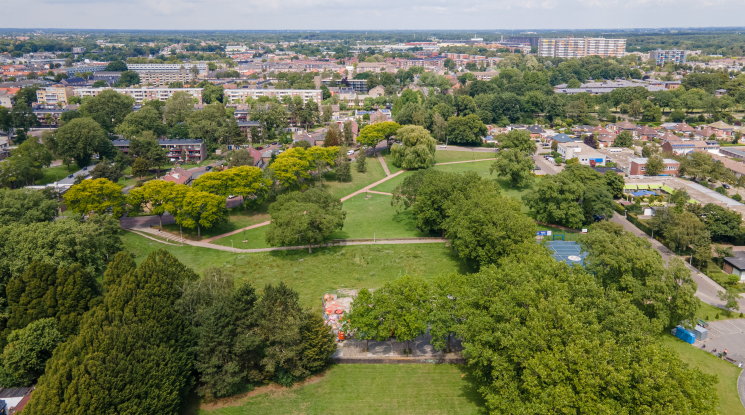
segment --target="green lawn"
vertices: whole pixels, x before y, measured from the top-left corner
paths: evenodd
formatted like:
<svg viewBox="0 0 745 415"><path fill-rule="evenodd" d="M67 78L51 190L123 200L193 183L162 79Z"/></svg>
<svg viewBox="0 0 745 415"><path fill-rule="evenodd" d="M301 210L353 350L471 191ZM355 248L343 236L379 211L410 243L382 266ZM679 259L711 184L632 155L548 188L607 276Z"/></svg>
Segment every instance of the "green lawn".
<svg viewBox="0 0 745 415"><path fill-rule="evenodd" d="M36 180L35 185L43 185L53 183L62 179L75 172L79 171L81 169L75 164L71 164L68 172L68 167L64 165L46 168L42 170L44 176L40 179Z"/></svg>
<svg viewBox="0 0 745 415"><path fill-rule="evenodd" d="M393 174L397 172L402 170L401 168L397 167L393 164L393 159L391 155L388 151L389 150L384 150L379 152L383 157L385 161L390 173ZM376 158L378 157L376 156L372 156Z"/></svg>
<svg viewBox="0 0 745 415"><path fill-rule="evenodd" d="M370 193L366 194L362 193L343 202L343 207L347 214L344 227L341 231L335 232L330 239L396 238L419 237L431 236L426 233L420 232L415 228L413 215L411 210L397 212L395 207L391 206L391 196ZM269 226L265 226L213 241L214 244L244 249L269 248L264 239L265 233Z"/></svg>
<svg viewBox="0 0 745 415"><path fill-rule="evenodd" d="M700 369L703 373L718 376L718 382L715 387L719 398L719 413L728 415L745 414L745 409L740 401L737 389L737 379L741 370L736 366L718 358L711 354L701 350L668 334L662 335L662 343L678 352L683 361L693 367Z"/></svg>
<svg viewBox="0 0 745 415"><path fill-rule="evenodd" d="M370 245L322 248L314 249L312 255L306 250L276 251L252 254L235 253L191 246L173 246L160 243L126 231L122 239L126 248L135 255L135 260L139 263L151 252L160 249L166 249L176 256L182 263L200 273L207 267L215 266L231 269L240 280L251 282L260 290L268 283L284 282L299 292L302 307L318 307L322 294L340 289L375 288L406 274L420 276L429 280L439 275L455 272L467 273L473 271L456 258L444 244Z"/></svg>
<svg viewBox="0 0 745 415"><path fill-rule="evenodd" d="M188 239L195 240L200 240L219 235L269 220L270 218L267 212L268 204L264 204L256 210L247 209L245 212L241 206L229 210L230 220L225 223L219 224L208 229L201 228L201 238L197 236L197 228L191 229L183 228L183 236ZM179 224L168 224L163 227L165 232L169 232L175 235L179 235Z"/></svg>
<svg viewBox="0 0 745 415"><path fill-rule="evenodd" d="M334 365L315 382L280 392L270 392L251 397L234 407L225 407L212 411L199 411L199 415L276 414L309 414L339 415L390 414L426 415L449 414L485 414L484 402L470 375L462 376L467 373L464 368L458 365L403 364L387 365L367 364L363 365Z"/></svg>
<svg viewBox="0 0 745 415"><path fill-rule="evenodd" d="M369 185L385 178L386 176L381 164L377 157L368 157L366 162L367 166L367 173L357 173L355 162L351 166L352 182L324 181L323 185L325 189L329 191L334 197L341 198L348 195ZM324 177L335 178L335 173L329 173Z"/></svg>
<svg viewBox="0 0 745 415"><path fill-rule="evenodd" d="M467 161L484 159L495 158L497 153L492 151L492 152L461 151L452 151L442 150L438 147L435 153L435 163L441 163L463 161Z"/></svg>
<svg viewBox="0 0 745 415"><path fill-rule="evenodd" d="M699 300L699 308L696 313L695 317L698 319L701 319L708 322L709 321L723 320L735 318L741 318L739 311L728 314L727 310L724 310L714 306L710 305ZM719 315L719 318L716 318L717 314Z"/></svg>

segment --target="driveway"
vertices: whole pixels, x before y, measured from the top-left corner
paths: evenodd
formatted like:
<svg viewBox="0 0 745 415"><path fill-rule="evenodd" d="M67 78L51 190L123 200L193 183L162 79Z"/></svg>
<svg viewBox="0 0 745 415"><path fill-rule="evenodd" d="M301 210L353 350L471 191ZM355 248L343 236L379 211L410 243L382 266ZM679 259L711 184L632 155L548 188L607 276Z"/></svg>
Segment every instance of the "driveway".
<svg viewBox="0 0 745 415"><path fill-rule="evenodd" d="M557 166L553 163L552 163L547 160L542 156L537 154L533 154L533 159L536 165L540 167L541 170L536 170L536 175L553 175L558 173L563 170L563 167Z"/></svg>

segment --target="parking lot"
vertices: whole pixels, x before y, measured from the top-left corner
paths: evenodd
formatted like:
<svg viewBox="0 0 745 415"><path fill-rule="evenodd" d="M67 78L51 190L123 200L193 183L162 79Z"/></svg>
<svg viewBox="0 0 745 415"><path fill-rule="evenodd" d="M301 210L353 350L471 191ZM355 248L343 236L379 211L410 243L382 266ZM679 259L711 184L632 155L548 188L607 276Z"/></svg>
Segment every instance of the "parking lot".
<svg viewBox="0 0 745 415"><path fill-rule="evenodd" d="M704 341L695 341L694 346L714 354L717 354L727 350L727 356L732 359L737 364L745 361L745 319L734 319L730 320L716 321L709 322L708 333L708 338Z"/></svg>

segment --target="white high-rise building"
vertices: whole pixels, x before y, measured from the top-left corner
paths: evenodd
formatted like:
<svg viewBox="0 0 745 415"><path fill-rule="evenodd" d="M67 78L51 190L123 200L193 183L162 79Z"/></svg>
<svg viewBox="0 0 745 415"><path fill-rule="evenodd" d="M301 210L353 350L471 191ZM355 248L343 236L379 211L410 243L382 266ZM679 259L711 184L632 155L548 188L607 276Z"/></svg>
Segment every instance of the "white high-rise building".
<svg viewBox="0 0 745 415"><path fill-rule="evenodd" d="M538 45L538 55L548 57L571 58L579 58L594 55L605 57L619 57L623 56L626 46L626 39L585 38L540 38Z"/></svg>

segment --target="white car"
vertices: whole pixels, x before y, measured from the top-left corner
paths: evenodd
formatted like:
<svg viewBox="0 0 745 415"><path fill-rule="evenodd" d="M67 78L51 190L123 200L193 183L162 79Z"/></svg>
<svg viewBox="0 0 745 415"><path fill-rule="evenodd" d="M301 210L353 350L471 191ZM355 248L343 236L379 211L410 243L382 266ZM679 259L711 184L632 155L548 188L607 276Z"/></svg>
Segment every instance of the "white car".
<svg viewBox="0 0 745 415"><path fill-rule="evenodd" d="M347 155L351 155L350 156L354 154L356 152L353 150L349 150L347 153Z"/></svg>
<svg viewBox="0 0 745 415"><path fill-rule="evenodd" d="M440 145L440 148L447 148L447 145L443 144L444 145Z"/></svg>

